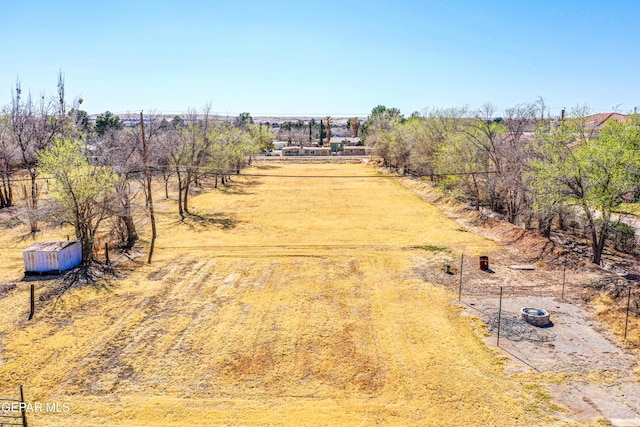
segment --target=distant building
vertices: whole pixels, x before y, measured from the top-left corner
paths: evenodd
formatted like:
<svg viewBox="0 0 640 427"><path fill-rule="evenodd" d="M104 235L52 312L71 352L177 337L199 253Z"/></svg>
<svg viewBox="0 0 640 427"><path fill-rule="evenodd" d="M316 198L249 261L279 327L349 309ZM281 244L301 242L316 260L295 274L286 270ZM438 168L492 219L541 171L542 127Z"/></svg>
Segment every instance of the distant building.
<svg viewBox="0 0 640 427"><path fill-rule="evenodd" d="M598 133L609 123L613 120L617 121L623 124L627 122L627 115L611 112L607 113L601 113L588 116L584 118L585 127L590 130Z"/></svg>
<svg viewBox="0 0 640 427"><path fill-rule="evenodd" d="M282 147L281 151L283 156L297 156L302 155L301 152L302 152L302 148L298 146L289 146L285 147Z"/></svg>
<svg viewBox="0 0 640 427"><path fill-rule="evenodd" d="M568 119L566 120L573 123L579 128L583 135L585 137L589 139L598 137L603 129L610 123L614 121L624 124L626 123L628 119L627 115L610 112L605 113L600 113L587 116L582 118L573 119ZM584 141L580 138L576 138L576 140L568 144L568 147L573 148L582 144ZM560 124L556 124L557 127Z"/></svg>
<svg viewBox="0 0 640 427"><path fill-rule="evenodd" d="M370 155L371 153L371 147L363 146L346 146L344 147L343 148L343 155L346 156L355 156Z"/></svg>
<svg viewBox="0 0 640 427"><path fill-rule="evenodd" d="M313 146L309 147L302 147L302 154L300 155L311 156L329 156L331 153L331 148L329 147L316 147Z"/></svg>

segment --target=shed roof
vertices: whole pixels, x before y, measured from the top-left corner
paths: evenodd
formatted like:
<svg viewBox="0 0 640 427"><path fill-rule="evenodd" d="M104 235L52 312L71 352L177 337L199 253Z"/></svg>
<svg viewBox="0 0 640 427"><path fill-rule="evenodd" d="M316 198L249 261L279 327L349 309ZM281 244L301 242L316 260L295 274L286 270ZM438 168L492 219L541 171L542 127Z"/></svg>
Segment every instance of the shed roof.
<svg viewBox="0 0 640 427"><path fill-rule="evenodd" d="M31 245L24 250L26 251L52 252L60 251L78 242L76 241L59 241L55 242L38 242Z"/></svg>

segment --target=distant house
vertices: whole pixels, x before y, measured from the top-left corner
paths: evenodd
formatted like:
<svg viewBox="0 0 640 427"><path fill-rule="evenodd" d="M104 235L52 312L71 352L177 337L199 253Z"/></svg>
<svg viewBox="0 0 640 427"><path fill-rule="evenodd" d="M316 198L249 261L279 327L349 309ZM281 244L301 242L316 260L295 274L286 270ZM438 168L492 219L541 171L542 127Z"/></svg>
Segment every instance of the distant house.
<svg viewBox="0 0 640 427"><path fill-rule="evenodd" d="M356 137L346 137L341 140L344 146L355 146L360 142L360 138Z"/></svg>
<svg viewBox="0 0 640 427"><path fill-rule="evenodd" d="M289 144L287 141L273 141L273 149L276 150L281 150L281 149Z"/></svg>
<svg viewBox="0 0 640 427"><path fill-rule="evenodd" d="M578 120L578 123L583 126L584 132L590 135L590 137L597 137L607 125L613 121L617 121L623 124L627 122L627 116L619 113L608 112L606 113L601 113L590 115Z"/></svg>
<svg viewBox="0 0 640 427"><path fill-rule="evenodd" d="M283 157L284 156L297 156L301 155L302 148L298 146L290 146L288 147L284 147L281 149Z"/></svg>
<svg viewBox="0 0 640 427"><path fill-rule="evenodd" d="M343 155L346 156L355 156L370 155L371 153L371 147L363 146L346 146L344 147L343 148Z"/></svg>
<svg viewBox="0 0 640 427"><path fill-rule="evenodd" d="M626 115L612 112L600 113L587 116L583 118L571 119L567 119L576 125L580 129L584 136L589 139L598 137L603 129L610 123L613 121L617 121L623 124L627 122L628 119ZM569 148L577 147L583 143L583 138L576 138L576 140L568 144Z"/></svg>
<svg viewBox="0 0 640 427"><path fill-rule="evenodd" d="M588 116L584 118L585 125L587 129L597 130L598 131L605 127L610 121L614 120L619 122L623 124L627 122L627 115L611 112L607 113L601 113Z"/></svg>
<svg viewBox="0 0 640 427"><path fill-rule="evenodd" d="M330 148L332 153L337 153L343 151L344 143L342 142L330 142Z"/></svg>
<svg viewBox="0 0 640 427"><path fill-rule="evenodd" d="M313 146L309 147L302 147L302 154L300 155L311 156L329 156L331 153L331 148L329 147L316 147Z"/></svg>
<svg viewBox="0 0 640 427"><path fill-rule="evenodd" d="M29 275L34 274L50 273L57 274L61 272L75 267L82 262L82 251L80 242L76 241L58 241L56 242L42 242L34 243L23 251L25 274Z"/></svg>

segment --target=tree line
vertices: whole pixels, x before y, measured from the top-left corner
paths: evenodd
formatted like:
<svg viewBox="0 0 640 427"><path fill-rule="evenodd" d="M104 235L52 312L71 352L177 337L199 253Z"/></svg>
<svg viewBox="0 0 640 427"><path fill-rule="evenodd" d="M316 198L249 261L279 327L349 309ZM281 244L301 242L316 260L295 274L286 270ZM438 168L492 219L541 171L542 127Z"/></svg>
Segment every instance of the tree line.
<svg viewBox="0 0 640 427"><path fill-rule="evenodd" d="M544 99L520 104L506 110L503 117L496 117L496 107L489 103L475 111L466 107L437 109L405 118L398 109L378 106L373 109L362 129L363 137L387 166L403 173L412 173L427 177L449 192L465 200L478 210L485 209L501 214L505 220L528 229L537 229L544 237L550 237L553 225L561 229L576 228L591 240L592 261L600 265L606 240L611 239L621 249L635 249L634 229L623 223L616 213L622 203L636 200L640 194L640 117L631 114L624 120L609 120L606 124L588 123L589 112L586 106L574 108L566 119L549 118Z"/></svg>
<svg viewBox="0 0 640 427"><path fill-rule="evenodd" d="M287 141L288 144L302 146L316 144L322 146L331 142L331 138L335 136L331 129L337 130L339 126L334 126L334 122L332 116L326 116L318 121L313 117L306 123L302 120L288 121L284 122L278 126L277 139L281 141ZM361 124L359 117L352 117L347 119L346 125L340 127L345 129L346 136L354 137L358 137Z"/></svg>
<svg viewBox="0 0 640 427"><path fill-rule="evenodd" d="M142 127L139 122L127 126L119 117L107 111L97 117L94 124L87 113L81 109L82 98L76 98L69 106L65 97L64 76L60 72L56 95L35 97L30 93L24 93L18 79L10 104L5 106L0 114L0 208L18 207L16 218L28 225L31 234L38 233L42 222L73 225L77 239L81 242L85 263L93 260L93 247L98 233L103 232L115 237L123 247L131 247L138 239L137 220L145 211L136 201L148 200L142 144ZM192 188L202 186L205 178L210 178L213 188L230 183L232 175L238 173L259 152L272 148L273 134L269 127L254 123L249 113L243 113L234 120L216 120L209 103L200 108L169 120L159 115L149 114L143 120L151 173L163 181L165 197L169 199L169 188L174 184L177 194L177 209L182 218L190 213L189 201ZM42 198L43 191L47 191L48 197Z"/></svg>
<svg viewBox="0 0 640 427"><path fill-rule="evenodd" d="M623 202L635 200L640 193L640 121L637 115L627 115L625 122L610 120L604 127L587 123L588 108L577 106L565 120L550 119L542 97L534 102L520 104L506 110L503 117L496 117L496 107L488 103L476 111L466 107L437 109L404 117L397 108L375 107L362 125L356 117L349 120L348 127L381 158L385 165L399 171L428 177L444 189L466 200L478 210L487 209L503 215L505 220L549 237L554 225L562 229L579 228L591 241L594 263L600 264L605 243L611 238L624 249L634 245L632 228L621 223L616 213ZM150 199L145 184L141 122L126 125L119 117L107 111L96 118L95 124L81 107L83 100L78 97L68 106L63 76L61 72L54 96L25 94L18 79L10 102L0 112L0 208L20 207L18 217L36 234L42 221L73 224L77 238L82 243L85 260L91 261L96 235L102 226L126 248L138 241L137 220L144 209L135 202ZM209 104L169 120L163 116L150 114L145 117L144 135L148 146L150 169L155 177L162 179L166 199L171 185L176 187L178 212L182 218L190 213L190 194L208 178L214 188L227 184L258 152L270 149L274 138L272 127L254 123L250 113L242 113L233 120L216 120ZM332 121L328 116L320 121L287 123L279 130L294 142L316 140L330 142ZM49 196L42 201L41 192L47 191Z"/></svg>

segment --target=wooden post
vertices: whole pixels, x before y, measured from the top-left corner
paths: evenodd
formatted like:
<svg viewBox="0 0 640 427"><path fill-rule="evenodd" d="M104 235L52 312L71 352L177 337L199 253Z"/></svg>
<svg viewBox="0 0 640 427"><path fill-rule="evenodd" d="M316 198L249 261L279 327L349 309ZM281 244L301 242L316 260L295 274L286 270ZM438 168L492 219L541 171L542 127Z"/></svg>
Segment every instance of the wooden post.
<svg viewBox="0 0 640 427"><path fill-rule="evenodd" d="M20 401L22 405L21 406L21 411L22 421L23 427L28 427L25 411L23 388L22 384L21 386L20 384Z"/></svg>
<svg viewBox="0 0 640 427"><path fill-rule="evenodd" d="M109 251L108 242L105 242L105 259L107 264L111 263L110 262L109 257Z"/></svg>
<svg viewBox="0 0 640 427"><path fill-rule="evenodd" d="M496 345L499 347L500 336L501 326L501 313L502 301L503 291L503 287L500 287L499 307L498 316L498 322L497 337L497 341Z"/></svg>
<svg viewBox="0 0 640 427"><path fill-rule="evenodd" d="M147 184L147 190L149 206L149 210L152 230L152 235L148 259L148 263L151 263L156 237L157 236L154 212L152 195L151 186L151 178L149 162L144 125L143 112L141 111L140 115L143 150L145 169L146 178Z"/></svg>
<svg viewBox="0 0 640 427"><path fill-rule="evenodd" d="M565 256L563 266L563 272L562 289L561 300L564 301L565 289L566 270L567 258L566 254Z"/></svg>
<svg viewBox="0 0 640 427"><path fill-rule="evenodd" d="M459 302L461 300L462 286L463 269L464 257L464 253L463 251L461 258L460 272L459 285L459 293L458 298Z"/></svg>
<svg viewBox="0 0 640 427"><path fill-rule="evenodd" d="M628 327L629 314L630 310L631 290L631 286L628 286L628 295L626 313L625 327L624 334L624 339L626 342L627 337Z"/></svg>
<svg viewBox="0 0 640 427"><path fill-rule="evenodd" d="M35 308L34 288L34 284L31 284L30 287L30 313L28 319L28 320L32 320L33 316L34 316Z"/></svg>

